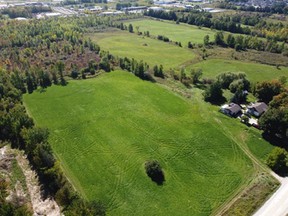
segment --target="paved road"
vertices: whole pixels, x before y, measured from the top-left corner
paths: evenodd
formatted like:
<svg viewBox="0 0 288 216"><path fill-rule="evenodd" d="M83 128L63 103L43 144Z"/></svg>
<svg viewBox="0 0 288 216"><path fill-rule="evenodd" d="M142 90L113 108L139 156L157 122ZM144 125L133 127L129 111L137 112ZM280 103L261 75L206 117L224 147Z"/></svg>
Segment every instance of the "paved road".
<svg viewBox="0 0 288 216"><path fill-rule="evenodd" d="M284 178L280 177L273 173L271 174L278 179L280 181L281 185L279 189L271 196L269 200L267 200L264 204L254 215L255 216L283 216L288 215L288 177Z"/></svg>

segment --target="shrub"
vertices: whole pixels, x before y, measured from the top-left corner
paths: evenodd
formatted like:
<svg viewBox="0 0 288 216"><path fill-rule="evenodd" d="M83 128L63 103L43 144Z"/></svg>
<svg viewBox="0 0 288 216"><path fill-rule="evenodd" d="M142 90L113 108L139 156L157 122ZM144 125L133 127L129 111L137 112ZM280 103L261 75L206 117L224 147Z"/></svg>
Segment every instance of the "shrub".
<svg viewBox="0 0 288 216"><path fill-rule="evenodd" d="M74 79L76 79L78 76L78 72L75 70L74 69L71 73L71 77Z"/></svg>
<svg viewBox="0 0 288 216"><path fill-rule="evenodd" d="M249 117L245 115L244 114L241 118L241 122L247 125L249 124Z"/></svg>
<svg viewBox="0 0 288 216"><path fill-rule="evenodd" d="M147 161L145 164L145 169L147 174L151 179L151 180L155 182L159 185L162 185L165 180L164 178L164 174L161 167L159 162L156 160L150 160L152 161Z"/></svg>
<svg viewBox="0 0 288 216"><path fill-rule="evenodd" d="M275 147L270 153L267 158L266 163L271 169L279 174L286 174L287 172L287 155L288 155L286 150L282 148L278 147Z"/></svg>

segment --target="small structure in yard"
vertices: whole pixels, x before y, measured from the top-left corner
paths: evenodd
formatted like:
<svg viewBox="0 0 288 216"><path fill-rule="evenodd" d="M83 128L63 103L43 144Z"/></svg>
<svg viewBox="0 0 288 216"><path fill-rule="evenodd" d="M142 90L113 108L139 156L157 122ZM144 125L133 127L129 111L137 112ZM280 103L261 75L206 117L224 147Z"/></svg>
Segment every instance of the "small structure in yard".
<svg viewBox="0 0 288 216"><path fill-rule="evenodd" d="M248 113L256 117L260 117L268 108L268 106L263 102L259 102L255 103L247 107L248 111L247 109L247 113Z"/></svg>
<svg viewBox="0 0 288 216"><path fill-rule="evenodd" d="M238 104L232 103L228 104L226 104L222 106L221 107L220 111L223 113L232 117L236 117L240 114L242 113L241 108Z"/></svg>

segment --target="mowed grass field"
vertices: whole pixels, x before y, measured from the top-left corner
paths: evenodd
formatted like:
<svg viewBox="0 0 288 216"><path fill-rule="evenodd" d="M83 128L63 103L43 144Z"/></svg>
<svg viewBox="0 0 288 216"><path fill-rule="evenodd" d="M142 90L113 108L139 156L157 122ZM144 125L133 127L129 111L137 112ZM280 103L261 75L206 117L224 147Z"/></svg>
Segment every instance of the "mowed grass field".
<svg viewBox="0 0 288 216"><path fill-rule="evenodd" d="M100 45L101 49L107 50L114 55L118 56L123 57L133 58L140 61L141 60L148 63L151 67L162 64L164 67L164 69L175 68L179 67L186 62L195 58L195 54L187 48L183 48L161 41L149 38L124 31L116 30L101 33L97 33L89 35L96 43Z"/></svg>
<svg viewBox="0 0 288 216"><path fill-rule="evenodd" d="M183 46L187 47L189 41L193 43L199 43L203 44L203 40L206 35L209 35L210 41L214 41L214 35L216 31L213 31L207 28L200 28L196 26L186 24L182 23L178 24L175 24L175 22L163 21L164 20L159 21L150 19L142 19L140 20L132 20L125 23L127 25L132 24L134 28L134 31L137 32L136 26L137 27L138 26L140 32L149 31L150 35L155 36L162 35L166 36L171 40L176 42L181 42L182 46Z"/></svg>
<svg viewBox="0 0 288 216"><path fill-rule="evenodd" d="M282 76L288 77L288 67L281 67L278 69L274 66L267 65L254 63L244 62L231 60L217 59L210 59L195 64L187 67L186 71L189 72L191 68L201 68L203 72L203 77L214 78L221 73L226 72L244 72L247 74L247 78L251 81L255 82L260 81L276 79Z"/></svg>
<svg viewBox="0 0 288 216"><path fill-rule="evenodd" d="M231 121L237 135L234 119L229 118L216 111L211 112L210 105L196 100L188 101L160 86L140 79L126 72L118 71L104 74L94 79L78 81L70 81L66 87L58 86L53 86L47 89L45 93L36 92L24 95L24 102L29 112L35 120L38 126L47 127L51 133L50 140L53 150L60 161L65 172L79 192L89 200L101 200L107 206L109 215L209 215L234 194L246 182L250 180L254 171L252 163L239 147L233 131L229 132L229 128L219 127L221 121L226 122ZM165 174L165 181L163 185L159 186L147 177L144 168L144 162L150 159L157 159L162 166ZM216 123L215 117L219 118Z"/></svg>

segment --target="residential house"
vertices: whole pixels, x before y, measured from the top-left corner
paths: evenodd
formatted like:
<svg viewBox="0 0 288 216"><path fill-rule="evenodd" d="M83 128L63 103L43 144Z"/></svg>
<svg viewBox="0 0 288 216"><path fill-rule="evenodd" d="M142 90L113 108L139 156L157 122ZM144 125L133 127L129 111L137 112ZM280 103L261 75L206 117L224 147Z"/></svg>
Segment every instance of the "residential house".
<svg viewBox="0 0 288 216"><path fill-rule="evenodd" d="M268 108L268 106L263 102L259 102L255 103L247 107L248 111L247 109L247 113L248 113L256 117L260 117Z"/></svg>
<svg viewBox="0 0 288 216"><path fill-rule="evenodd" d="M223 113L232 117L236 117L240 114L242 113L241 108L238 104L232 103L228 104L226 104L222 106L221 107L220 111Z"/></svg>

